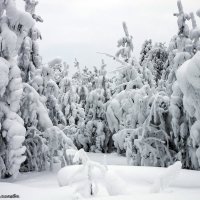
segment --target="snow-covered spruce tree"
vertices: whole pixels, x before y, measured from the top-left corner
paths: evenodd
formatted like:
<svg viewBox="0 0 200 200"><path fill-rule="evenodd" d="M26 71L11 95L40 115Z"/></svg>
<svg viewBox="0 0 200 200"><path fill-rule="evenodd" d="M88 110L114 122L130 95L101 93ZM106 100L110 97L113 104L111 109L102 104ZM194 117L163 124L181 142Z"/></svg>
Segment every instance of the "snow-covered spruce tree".
<svg viewBox="0 0 200 200"><path fill-rule="evenodd" d="M198 87L199 78L198 73L199 75L199 69L200 53L198 50L197 52L193 58L184 63L177 71L177 83L183 94L183 103L184 109L186 113L186 120L187 125L184 130L186 137L186 141L185 141L187 145L185 151L190 155L186 158L189 160L184 160L185 162L186 167L188 167L194 169L200 169L200 162L199 147L200 143L199 120L200 120L199 115L199 85ZM185 159L181 153L182 159ZM189 130L189 138L188 135L188 128Z"/></svg>
<svg viewBox="0 0 200 200"><path fill-rule="evenodd" d="M42 63L42 59L40 55L39 54L39 47L37 41L38 39L42 39L40 31L37 29L35 25L33 26L32 26L28 33L28 34L25 35L25 37L21 38L23 41L18 53L19 57L18 60L18 64L20 68L22 73L22 77L24 82L31 82L33 79L34 74L36 69L40 68ZM32 0L24 0L25 2L25 11L30 14L33 18L32 20L43 22L42 18L36 15L35 12L35 8L38 3L38 1Z"/></svg>
<svg viewBox="0 0 200 200"><path fill-rule="evenodd" d="M39 47L37 41L40 37L41 40L41 35L39 31L34 24L31 28L24 33L23 37L20 38L22 43L18 51L18 65L21 71L24 89L21 99L20 106L20 115L24 121L24 125L26 129L26 137L24 143L26 147L26 155L27 159L22 165L20 171L40 171L46 168L47 160L48 159L47 152L48 150L46 145L46 141L44 137L42 137L42 131L47 127L53 126L51 120L50 120L44 104L44 98L41 98L38 92L41 94L43 91L43 80L41 76L38 76L38 71L41 71L42 61L41 57L39 54ZM25 6L26 14L30 16L32 21L34 22L35 8L38 2L34 1L25 1ZM45 123L42 122L44 116Z"/></svg>
<svg viewBox="0 0 200 200"><path fill-rule="evenodd" d="M56 82L57 85L59 85L59 84L64 77L68 76L69 65L66 64L66 62L63 62L62 59L58 58L56 58L54 59L49 62L48 61L48 65L51 70L51 79Z"/></svg>
<svg viewBox="0 0 200 200"><path fill-rule="evenodd" d="M122 65L122 66L113 71L118 73L115 79L115 85L113 98L108 103L106 115L110 130L114 133L120 130L126 130L121 132L125 133L128 131L125 129L135 128L138 123L142 124L141 120L146 117L145 109L146 100L144 100L146 96L145 88L147 89L149 85L154 85L152 82L153 80L151 71L147 69L143 69L136 60L130 53L132 51L132 39L131 44L129 40L133 38L129 36L125 23L123 23L123 27L127 38L128 39L124 40L126 42L124 46L128 47L129 52L125 58L123 53L126 52L124 48L118 50L116 55L126 60L123 61L116 57L113 58ZM134 109L137 109L137 106L141 108L139 112L135 112L132 114ZM142 88L145 83L144 89ZM122 39L118 41L122 41Z"/></svg>
<svg viewBox="0 0 200 200"><path fill-rule="evenodd" d="M177 22L179 30L177 35L176 35L171 39L168 50L169 52L169 56L164 68L166 69L162 77L163 80L167 80L167 92L170 97L170 105L169 110L172 118L171 121L171 130L170 139L171 147L175 152L175 159L180 159L184 168L195 169L199 169L198 156L199 149L198 148L198 130L198 117L194 113L198 110L192 102L197 102L199 98L198 95L198 90L195 84L191 84L198 80L196 79L198 72L198 61L199 57L198 53L199 47L199 30L193 13L188 14L184 13L181 1L177 2L179 13L175 14L178 18ZM185 21L191 19L192 23L192 28L191 31Z"/></svg>
<svg viewBox="0 0 200 200"><path fill-rule="evenodd" d="M145 58L146 59L142 58L140 59L144 59L141 66L132 54L133 49L132 36L129 36L126 24L124 21L123 26L126 37L123 40L123 38L118 41L118 47L125 46L124 48L120 48L117 52L115 57L113 57L118 63L122 64L122 66L112 71L117 73L115 81L116 86L115 91L117 93L125 89L133 89L135 86L136 82L138 86L135 87L141 87L144 84L149 84L151 88L152 87L155 86L155 82L153 74L153 70L147 64L148 59L150 50L151 48L151 40L150 40L148 45L147 43ZM124 45L122 42L122 44L119 42L124 41ZM145 54L145 49L144 51L142 54ZM122 60L118 59L120 58L124 59ZM106 54L107 55L111 57L110 55Z"/></svg>
<svg viewBox="0 0 200 200"><path fill-rule="evenodd" d="M194 52L199 51L200 49L200 39L199 41L200 37L200 29L197 25L195 17L193 12L191 12L190 15L192 23L192 29L190 31L190 38L193 42L194 48ZM198 17L198 13L197 11L197 15Z"/></svg>
<svg viewBox="0 0 200 200"><path fill-rule="evenodd" d="M142 130L142 136L135 139L133 144L140 150L141 158L141 165L154 166L167 166L173 163L173 153L170 141L170 135L168 134L170 131L170 123L169 102L169 98L165 92L163 91L159 91L161 92L156 92L148 103L150 107L150 111L147 119L143 125ZM130 136L134 138L134 134Z"/></svg>
<svg viewBox="0 0 200 200"><path fill-rule="evenodd" d="M175 76L177 68L180 66L187 60L191 58L193 54L193 45L191 40L189 37L190 32L189 29L188 25L186 24L186 20L189 20L190 18L189 14L188 14L183 11L183 7L181 1L179 0L177 2L177 4L179 12L173 15L177 17L178 31L178 35L176 35L171 39L168 50L169 51L169 55L168 60L166 63L165 67L167 70L167 75L165 74L167 81L167 86L168 94L171 95L172 93L172 86L175 81L176 81L176 76Z"/></svg>
<svg viewBox="0 0 200 200"><path fill-rule="evenodd" d="M28 13L21 11L17 9L16 4L14 0L8 0L6 1L0 1L0 6L1 10L0 15L1 18L0 23L0 36L1 48L0 53L1 65L1 98L0 102L1 122L1 132L0 136L1 146L2 147L0 155L1 163L1 177L7 177L12 176L16 177L20 169L20 165L24 162L26 158L24 155L26 148L23 144L25 138L26 130L24 126L24 122L22 118L17 114L21 106L20 101L23 91L23 87L21 73L15 58L20 47L23 39L29 30L33 27L34 23L33 19Z"/></svg>
<svg viewBox="0 0 200 200"><path fill-rule="evenodd" d="M118 41L118 47L122 46L123 48L117 51L116 57L106 54L104 54L114 58L118 62L123 65L122 66L113 71L118 73L115 79L115 87L113 90L114 94L110 100L107 104L106 112L106 116L109 128L113 135L114 144L118 152L123 152L126 148L126 142L125 141L130 133L131 129L135 129L138 124L142 124L147 116L147 108L145 111L147 101L146 100L146 90L149 86L146 82L147 79L144 79L143 72L142 68L136 60L131 54L133 47L132 41L132 37L128 33L127 28L125 23L123 23L124 32L126 36ZM118 57L124 59L124 61L119 59ZM143 87L144 83L147 85Z"/></svg>
<svg viewBox="0 0 200 200"><path fill-rule="evenodd" d="M78 132L76 137L79 148L83 147L86 151L105 152L112 150L108 148L108 144L110 140L110 133L107 124L105 114L105 105L110 97L110 91L108 87L108 80L106 77L105 64L103 60L100 71L95 67L93 72L89 73L86 69L81 74L83 84L90 86L87 88L91 91L87 95L83 95L83 99L86 99L80 104L84 105L85 100L85 122L82 127ZM78 90L78 94L79 92L81 90ZM92 85L89 83L92 82Z"/></svg>
<svg viewBox="0 0 200 200"><path fill-rule="evenodd" d="M59 99L60 93L63 91L58 87L60 87L60 83L62 79L68 75L68 70L69 66L67 66L65 62L63 64L61 59L60 58L56 58L52 60L47 64L43 65L37 70L36 69L33 78L33 80L31 80L31 84L42 97L41 99L47 108L48 112L48 113L53 124L55 126L59 125L62 128L61 126L65 126L66 124L66 120L62 111L62 105L60 105Z"/></svg>
<svg viewBox="0 0 200 200"><path fill-rule="evenodd" d="M123 28L125 35L125 36L118 40L117 45L118 49L116 54L113 56L109 54L105 53L99 53L105 55L112 58L116 61L122 65L122 66L112 71L114 73L116 73L115 77L113 78L114 84L112 84L117 86L114 88L113 89L113 93L117 94L118 93L128 87L129 82L131 87L135 84L132 84L132 81L135 81L136 77L138 77L137 75L137 71L140 70L140 65L132 55L133 47L132 36L129 35L127 27L125 22L123 22Z"/></svg>
<svg viewBox="0 0 200 200"><path fill-rule="evenodd" d="M118 40L118 44L117 46L119 49L115 55L117 57L121 56L127 63L130 57L131 57L131 53L133 50L132 36L130 35L129 34L126 23L124 21L123 24L123 29L125 34L126 35Z"/></svg>
<svg viewBox="0 0 200 200"><path fill-rule="evenodd" d="M139 64L141 65L145 64L143 63L146 62L149 55L149 52L152 48L152 41L150 38L149 40L145 40L145 41L142 46L142 50L140 52L140 57Z"/></svg>
<svg viewBox="0 0 200 200"><path fill-rule="evenodd" d="M193 56L197 50L198 38L195 37L195 29L197 30L195 19L193 14L187 15L189 14L185 14L180 0L177 4L179 9L179 13L174 15L178 17L178 26L179 30L178 35L173 37L169 45L169 54L168 61L166 64L169 72L167 78L167 91L170 96L171 94L170 105L170 111L172 116L171 125L172 129L171 134L171 138L174 144L174 149L178 155L176 157L181 161L184 168L197 169L197 159L195 156L195 150L190 147L190 140L189 136L191 127L194 122L194 118L191 117L187 112L187 108L184 104L184 96L180 86L176 81L177 77L177 72L182 64L184 65L189 59L193 57ZM189 30L189 29L186 23L186 19L191 19L192 19L193 30Z"/></svg>
<svg viewBox="0 0 200 200"><path fill-rule="evenodd" d="M168 57L168 54L167 49L163 43L156 43L151 49L148 53L148 56L145 64L145 60L143 63L143 66L149 68L154 76L157 84L158 86L159 80L160 80L163 73L165 64Z"/></svg>
<svg viewBox="0 0 200 200"><path fill-rule="evenodd" d="M59 97L59 103L61 107L61 111L62 111L65 117L67 125L78 125L83 122L84 116L84 110L78 102L79 102L79 96L76 91L76 86L72 85L72 80L68 77L66 77L62 79L60 83L60 89L61 89ZM78 115L78 114L80 114L79 118Z"/></svg>
<svg viewBox="0 0 200 200"><path fill-rule="evenodd" d="M116 78L116 82L117 86L115 90L116 90L116 94L117 93L123 90L127 87L131 87L127 85L135 80L138 76L137 73L138 68L140 68L140 67L136 60L133 56L132 54L133 50L133 45L132 38L134 38L130 35L129 34L127 26L125 22L123 22L123 28L125 35L125 36L118 40L117 45L118 49L116 54L115 55L114 59L123 65L122 66L122 67L118 69L117 68L116 74L117 72ZM122 60L122 61L120 60L121 58Z"/></svg>
<svg viewBox="0 0 200 200"><path fill-rule="evenodd" d="M58 101L54 98L58 90L55 85L50 81L51 75L51 71L47 66L42 66L42 58L39 53L39 46L37 40L41 39L41 35L39 31L35 25L34 20L42 22L43 21L40 17L35 14L35 7L38 2L34 1L25 1L25 13L30 19L33 24L30 28L26 30L22 29L15 31L20 35L21 47L19 44L18 57L18 64L21 70L22 78L23 82L23 93L21 97L20 108L20 115L24 121L24 125L26 129L26 135L24 143L27 149L25 153L27 159L22 165L20 170L24 172L29 171L39 171L44 170L49 168L49 164L52 155L49 152L49 148L50 148L48 139L44 133L47 129L53 127L54 124L57 125L61 123L65 124L65 119L59 108Z"/></svg>
<svg viewBox="0 0 200 200"><path fill-rule="evenodd" d="M170 119L169 104L170 100L168 96L164 90L160 90L156 91L148 86L143 86L141 89L132 91L133 105L129 124L133 126L123 129L113 136L115 142L115 146L125 151L126 153L128 163L134 165L157 166L167 166L173 163L174 159L175 151L173 151L173 146L170 139ZM139 103L138 105L137 98ZM128 119L127 117L124 119Z"/></svg>
<svg viewBox="0 0 200 200"><path fill-rule="evenodd" d="M52 122L49 117L47 110L41 99L41 97L33 87L26 83L24 83L24 89L22 98L21 103L23 105L23 109L21 109L21 115L24 120L26 129L27 129L25 141L24 143L27 149L26 154L27 158L26 160L21 167L21 171L25 172L28 171L40 171L46 169L48 161L48 155L47 142L45 138L43 136L43 131L53 126Z"/></svg>
<svg viewBox="0 0 200 200"><path fill-rule="evenodd" d="M87 91L86 87L82 86L81 84L83 80L82 77L82 73L80 69L79 68L79 64L77 60L76 59L75 65L79 71L74 74L72 78L72 79L67 76L61 79L60 83L59 84L60 91L58 97L58 102L60 106L61 111L64 115L66 122L66 126L62 126L62 129L65 134L70 138L71 138L78 148L80 147L79 142L78 142L80 138L78 136L80 131L84 130L85 124L85 112L84 107L86 99ZM82 97L80 91L82 90L79 88L84 88L82 95Z"/></svg>
<svg viewBox="0 0 200 200"><path fill-rule="evenodd" d="M71 79L68 77L64 77L61 81L59 85L60 89L59 100L60 107L66 118L66 121L67 125L63 130L67 136L69 136L75 143L78 148L84 147L84 149L87 149L88 139L84 134L85 126L85 109L87 96L89 91L91 91L94 85L93 83L94 81L94 74L85 67L83 71L81 69L79 65L79 62L75 58L74 66L77 70Z"/></svg>
<svg viewBox="0 0 200 200"><path fill-rule="evenodd" d="M117 120L111 119L113 127L119 129L116 134L113 135L114 144L120 154L121 153L126 152L127 159L129 164L137 165L166 166L173 162L172 153L169 149L170 138L168 134L170 125L169 116L169 99L164 91L155 92L148 85L144 85L141 89L133 89L128 92L121 92L121 100L124 104L120 103L119 98L120 96L116 96L114 101L110 104L114 115L112 116ZM117 111L121 108L121 113ZM112 112L109 110L110 114Z"/></svg>
<svg viewBox="0 0 200 200"><path fill-rule="evenodd" d="M148 85L144 85L144 86L138 89L132 89L127 91L123 91L121 92L117 95L115 97L110 103L107 110L107 116L108 124L110 125L111 131L116 131L117 133L113 135L114 142L116 149L117 147L118 152L122 152L127 149L126 148L126 141L127 137L129 137L131 132L136 128L142 125L147 117L149 112L148 105L148 96L150 95L151 91L150 87Z"/></svg>
<svg viewBox="0 0 200 200"><path fill-rule="evenodd" d="M62 125L65 126L66 124L66 119L60 107L59 102L57 98L59 94L59 89L57 85L53 80L49 80L45 89L45 97L47 98L46 103L46 108L47 106L49 116L54 126Z"/></svg>

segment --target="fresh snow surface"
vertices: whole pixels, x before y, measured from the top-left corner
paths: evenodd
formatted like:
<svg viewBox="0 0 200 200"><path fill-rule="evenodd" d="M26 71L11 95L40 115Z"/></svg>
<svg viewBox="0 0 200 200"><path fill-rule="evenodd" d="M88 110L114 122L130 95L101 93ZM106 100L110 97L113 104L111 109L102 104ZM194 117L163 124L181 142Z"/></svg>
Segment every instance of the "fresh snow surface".
<svg viewBox="0 0 200 200"><path fill-rule="evenodd" d="M95 153L87 153L90 159L94 161L98 162L102 164L113 165L127 165L126 157L123 157L119 155L116 153L109 154Z"/></svg>
<svg viewBox="0 0 200 200"><path fill-rule="evenodd" d="M103 164L108 163L108 170L105 183L109 186L109 191L111 191L113 196L108 196L108 192L105 189L104 184L100 183L98 196L90 199L111 200L111 199L128 200L161 200L159 199L166 200L200 200L200 171L182 170L180 172L169 188L159 193L150 193L153 184L163 173L167 172L168 169L152 167L144 167L126 166L126 159L115 154L107 154L105 159L104 154L100 154L88 153L90 159ZM45 172L38 173L34 172L35 173L25 173L20 175L16 181L10 179L0 183L0 195L15 194L20 195L20 200L66 200L83 199L75 191L76 189L72 186L59 187L57 179L57 173ZM66 179L72 171L75 171L81 167L76 165L74 166L69 166L62 169L63 177L62 179ZM81 174L80 177L84 175Z"/></svg>

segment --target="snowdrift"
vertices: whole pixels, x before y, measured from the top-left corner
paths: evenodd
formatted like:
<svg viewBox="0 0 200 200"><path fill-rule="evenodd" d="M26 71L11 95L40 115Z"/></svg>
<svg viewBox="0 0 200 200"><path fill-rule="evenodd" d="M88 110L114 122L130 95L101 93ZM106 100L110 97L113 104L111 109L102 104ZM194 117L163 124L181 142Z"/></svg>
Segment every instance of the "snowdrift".
<svg viewBox="0 0 200 200"><path fill-rule="evenodd" d="M136 185L134 184L148 185L150 186L159 176L167 170L167 168L150 167L134 166L123 166L109 165L108 168L108 172L112 172L113 174L112 175L118 177L125 182L126 182L127 185L131 184ZM180 173L174 181L172 185L174 187L195 188L200 188L200 172L198 171L187 170L181 169ZM72 184L72 174L74 174L79 170L80 166L81 165L76 165L72 166L68 166L63 168L58 172L58 177L57 175L58 181L60 186L68 186L71 182ZM85 175L83 171L82 173L76 176L76 178L73 178L73 182L79 181L85 179ZM93 173L96 173L97 177L97 178L101 178L99 174L98 170ZM112 180L107 180L110 181Z"/></svg>

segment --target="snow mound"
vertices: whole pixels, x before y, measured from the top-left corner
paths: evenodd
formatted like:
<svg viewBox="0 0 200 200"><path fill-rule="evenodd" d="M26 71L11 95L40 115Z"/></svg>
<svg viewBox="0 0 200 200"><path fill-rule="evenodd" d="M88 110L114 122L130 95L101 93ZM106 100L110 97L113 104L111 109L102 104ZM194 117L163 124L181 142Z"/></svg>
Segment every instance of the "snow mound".
<svg viewBox="0 0 200 200"><path fill-rule="evenodd" d="M151 192L159 192L165 189L171 185L177 176L180 172L182 165L180 161L175 162L173 165L172 165L168 167L166 171L159 176L160 177L156 179L152 187L151 188Z"/></svg>
<svg viewBox="0 0 200 200"><path fill-rule="evenodd" d="M58 182L60 186L69 186L67 185L74 187L76 192L77 192L84 197L87 197L99 195L113 195L126 194L127 192L126 187L127 189L126 184L116 173L111 170L107 170L107 167L97 162L91 161L84 150L80 148L80 150L76 152L73 161L77 163L80 159L83 164L84 165L77 165L69 167L66 167L60 170L58 174ZM125 190L121 190L121 187L125 188L123 189Z"/></svg>
<svg viewBox="0 0 200 200"><path fill-rule="evenodd" d="M127 185L125 181L115 172L112 171L112 169L108 170L105 174L105 175L106 176L102 175L102 170L99 168L95 167L92 172L91 176L95 184L94 186L98 196L101 195L105 196L110 195L112 196L117 195L127 194ZM57 178L60 187L67 186L71 186L78 192L84 196L89 196L87 195L88 185L88 173L86 168L85 167L84 169L82 165L75 165L71 166L68 166L61 169L58 173ZM120 188L124 188L123 190Z"/></svg>

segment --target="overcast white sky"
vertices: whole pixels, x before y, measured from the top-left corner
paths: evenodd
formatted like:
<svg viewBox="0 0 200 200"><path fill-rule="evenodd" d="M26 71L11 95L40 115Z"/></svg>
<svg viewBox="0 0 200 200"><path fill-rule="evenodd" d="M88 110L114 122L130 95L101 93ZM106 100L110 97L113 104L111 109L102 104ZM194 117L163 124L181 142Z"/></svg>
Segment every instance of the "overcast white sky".
<svg viewBox="0 0 200 200"><path fill-rule="evenodd" d="M37 24L42 33L43 39L40 43L40 49L44 62L46 62L56 57L60 57L72 66L75 57L80 61L81 67L87 65L88 67L100 65L102 56L95 53L97 52L106 52L111 54L115 54L117 41L121 36L123 36L122 21L126 21L130 33L133 37L134 48L134 52L137 58L138 57L141 46L145 39L153 38L153 42L164 42L168 43L170 39L177 31L177 23L176 19L173 15L177 10L176 0L39 0L39 5L37 6L36 13L44 18L44 24ZM182 0L185 12L195 11L200 8L200 0ZM109 58L105 58L105 61L113 67L113 64ZM22 8L22 0L17 0ZM198 23L200 27L200 19L198 18Z"/></svg>

